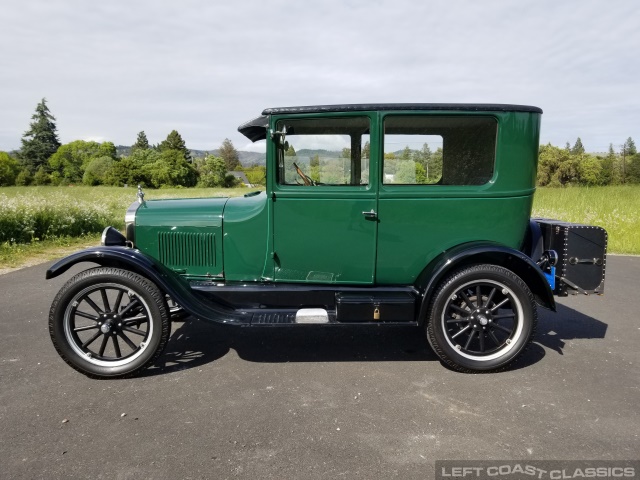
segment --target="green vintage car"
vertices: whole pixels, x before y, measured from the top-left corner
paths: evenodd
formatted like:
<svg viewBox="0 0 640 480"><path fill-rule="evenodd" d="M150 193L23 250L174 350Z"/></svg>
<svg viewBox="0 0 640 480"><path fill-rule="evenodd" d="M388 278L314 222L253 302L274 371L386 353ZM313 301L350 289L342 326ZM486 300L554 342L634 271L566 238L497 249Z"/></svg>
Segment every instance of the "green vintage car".
<svg viewBox="0 0 640 480"><path fill-rule="evenodd" d="M424 330L429 344L446 365L466 373L502 370L515 360L532 340L536 326L538 305L555 311L554 294L603 292L607 232L599 228L530 218L535 186L541 110L532 106L475 104L359 104L272 108L238 128L249 140L266 142L266 188L240 197L144 201L142 190L127 212L125 236L109 226L104 230L102 246L81 251L57 262L47 272L47 278L56 277L80 261L99 264L72 277L55 297L49 315L49 330L57 351L70 366L91 377L123 377L138 373L160 355L168 339L172 318L179 316L238 326L286 326L305 328L316 323L328 326L397 324Z"/></svg>

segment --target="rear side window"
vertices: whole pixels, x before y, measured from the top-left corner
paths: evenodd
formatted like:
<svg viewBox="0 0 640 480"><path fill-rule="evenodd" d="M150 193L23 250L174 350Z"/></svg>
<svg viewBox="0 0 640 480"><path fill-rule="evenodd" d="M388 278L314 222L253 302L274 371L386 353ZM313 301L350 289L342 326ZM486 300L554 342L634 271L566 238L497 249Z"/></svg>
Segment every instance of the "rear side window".
<svg viewBox="0 0 640 480"><path fill-rule="evenodd" d="M492 178L494 171L497 125L497 121L492 117L398 116L386 116L384 122L384 138L383 183L402 185L481 185L486 183Z"/></svg>

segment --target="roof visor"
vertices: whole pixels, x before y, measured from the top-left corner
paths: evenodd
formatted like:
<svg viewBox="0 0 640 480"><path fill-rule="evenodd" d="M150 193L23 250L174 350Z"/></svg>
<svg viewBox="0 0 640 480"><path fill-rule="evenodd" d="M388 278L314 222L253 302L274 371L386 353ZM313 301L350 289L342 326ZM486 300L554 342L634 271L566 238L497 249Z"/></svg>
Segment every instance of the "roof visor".
<svg viewBox="0 0 640 480"><path fill-rule="evenodd" d="M266 131L268 127L269 123L268 116L261 116L256 118L245 123L238 127L238 131L248 138L250 141L255 142L266 138Z"/></svg>

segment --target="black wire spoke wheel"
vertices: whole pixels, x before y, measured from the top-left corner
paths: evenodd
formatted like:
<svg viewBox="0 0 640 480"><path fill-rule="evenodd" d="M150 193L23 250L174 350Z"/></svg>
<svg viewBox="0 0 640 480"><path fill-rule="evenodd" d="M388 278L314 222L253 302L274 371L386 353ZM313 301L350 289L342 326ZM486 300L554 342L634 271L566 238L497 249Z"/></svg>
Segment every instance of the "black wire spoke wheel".
<svg viewBox="0 0 640 480"><path fill-rule="evenodd" d="M90 363L103 366L119 366L131 361L143 353L149 344L148 340L153 334L153 325L149 320L151 314L149 307L143 299L131 290L117 284L105 283L86 288L74 296L65 314L64 324L65 334L72 348L80 355L84 355Z"/></svg>
<svg viewBox="0 0 640 480"><path fill-rule="evenodd" d="M67 282L55 298L50 313L49 328L54 345L64 360L74 368L90 376L99 378L128 376L144 368L160 354L169 336L169 311L164 296L152 282L132 272L111 268L94 268L80 273Z"/></svg>
<svg viewBox="0 0 640 480"><path fill-rule="evenodd" d="M462 354L470 355L473 359L478 356L491 357L509 347L522 331L522 306L519 300L511 290L500 283L487 280L483 282L471 282L461 287L451 296L444 309L442 318L444 331L450 344Z"/></svg>
<svg viewBox="0 0 640 480"><path fill-rule="evenodd" d="M428 339L434 350L445 362L457 370L466 371L489 371L504 368L520 354L531 340L537 319L535 305L532 294L522 279L509 270L493 265L477 265L457 272L442 283L436 294L430 310L427 329Z"/></svg>

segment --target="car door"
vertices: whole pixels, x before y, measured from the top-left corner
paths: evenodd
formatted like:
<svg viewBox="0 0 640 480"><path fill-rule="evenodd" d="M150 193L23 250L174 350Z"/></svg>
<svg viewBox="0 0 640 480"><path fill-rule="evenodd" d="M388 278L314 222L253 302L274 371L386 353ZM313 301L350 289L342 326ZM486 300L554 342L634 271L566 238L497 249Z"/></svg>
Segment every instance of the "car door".
<svg viewBox="0 0 640 480"><path fill-rule="evenodd" d="M274 280L280 282L334 283L345 284L373 284L375 276L377 223L377 172L371 165L371 146L375 145L375 138L371 138L376 115L358 112L357 114L305 115L286 117L275 117L272 121L272 130L280 133L274 135L270 149L273 235Z"/></svg>

